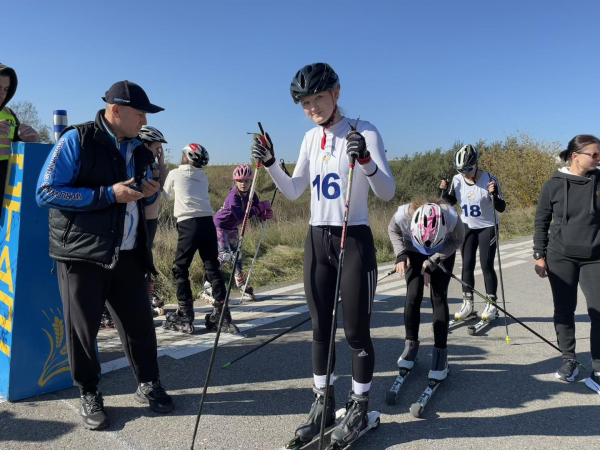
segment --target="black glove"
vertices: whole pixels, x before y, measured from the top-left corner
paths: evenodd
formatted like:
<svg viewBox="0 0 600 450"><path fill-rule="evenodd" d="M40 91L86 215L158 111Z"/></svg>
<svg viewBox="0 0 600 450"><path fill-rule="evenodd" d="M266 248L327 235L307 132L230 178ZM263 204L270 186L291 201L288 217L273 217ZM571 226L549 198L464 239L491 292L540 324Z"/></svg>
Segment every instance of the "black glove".
<svg viewBox="0 0 600 450"><path fill-rule="evenodd" d="M352 130L348 132L346 137L347 143L346 142L347 152L348 156L352 157L352 156L356 157L356 158L361 165L369 163L371 160L370 154L367 148L366 141L364 137L358 131Z"/></svg>
<svg viewBox="0 0 600 450"><path fill-rule="evenodd" d="M265 167L269 167L275 163L274 149L272 142L267 132L264 136L255 137L254 142L252 149L252 156L263 163Z"/></svg>

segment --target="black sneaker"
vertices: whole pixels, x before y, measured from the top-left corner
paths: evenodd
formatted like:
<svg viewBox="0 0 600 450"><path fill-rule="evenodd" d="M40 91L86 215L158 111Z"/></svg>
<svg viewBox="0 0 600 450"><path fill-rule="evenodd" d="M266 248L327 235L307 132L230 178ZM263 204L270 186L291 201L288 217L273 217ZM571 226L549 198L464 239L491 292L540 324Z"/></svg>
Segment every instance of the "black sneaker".
<svg viewBox="0 0 600 450"><path fill-rule="evenodd" d="M592 372L589 378L588 377L585 381L586 386L588 387L597 393L600 394L600 378L597 374L597 372Z"/></svg>
<svg viewBox="0 0 600 450"><path fill-rule="evenodd" d="M160 413L168 413L174 409L174 404L171 397L166 392L160 381L152 383L140 383L135 393L135 398L138 402L148 404L153 411Z"/></svg>
<svg viewBox="0 0 600 450"><path fill-rule="evenodd" d="M107 427L109 423L108 417L104 409L103 400L101 393L87 393L83 396L81 396L81 401L80 414L83 420L84 425L87 429L94 430L98 430Z"/></svg>
<svg viewBox="0 0 600 450"><path fill-rule="evenodd" d="M573 359L564 359L562 364L555 373L555 377L558 379L569 382L574 382L578 374L578 369L576 361Z"/></svg>

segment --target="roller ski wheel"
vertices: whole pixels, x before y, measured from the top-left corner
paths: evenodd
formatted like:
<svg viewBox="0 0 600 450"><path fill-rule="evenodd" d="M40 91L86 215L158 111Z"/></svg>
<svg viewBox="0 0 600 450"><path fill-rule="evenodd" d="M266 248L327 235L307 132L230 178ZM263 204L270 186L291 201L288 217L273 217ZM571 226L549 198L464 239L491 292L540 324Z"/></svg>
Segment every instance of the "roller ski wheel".
<svg viewBox="0 0 600 450"><path fill-rule="evenodd" d="M436 391L441 384L444 380L429 379L428 385L427 387L416 402L410 406L410 413L412 417L417 418L421 418L426 405L433 396Z"/></svg>
<svg viewBox="0 0 600 450"><path fill-rule="evenodd" d="M162 327L167 330L176 331L188 334L193 334L195 330L193 323L193 318L183 316L179 310L168 314L167 313L166 320L163 322Z"/></svg>
<svg viewBox="0 0 600 450"><path fill-rule="evenodd" d="M348 448L370 430L378 430L380 423L380 413L376 411L372 411L367 414L368 420L367 425L358 435L358 436L349 442L345 443L337 442L332 442L327 448L327 450L343 450Z"/></svg>

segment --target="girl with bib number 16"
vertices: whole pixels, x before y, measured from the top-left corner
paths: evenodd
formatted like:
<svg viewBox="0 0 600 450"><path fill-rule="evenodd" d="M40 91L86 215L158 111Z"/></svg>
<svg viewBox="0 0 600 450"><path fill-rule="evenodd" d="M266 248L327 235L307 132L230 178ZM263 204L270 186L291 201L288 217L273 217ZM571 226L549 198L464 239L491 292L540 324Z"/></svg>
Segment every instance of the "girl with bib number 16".
<svg viewBox="0 0 600 450"><path fill-rule="evenodd" d="M377 270L374 241L369 224L367 201L370 188L381 200L390 201L395 194L395 183L387 162L382 139L377 129L367 121L345 118L340 112L337 105L340 94L339 77L328 64L317 63L304 66L293 78L290 89L294 102L301 105L306 115L318 125L305 134L293 175L289 176L276 164L272 140L266 134L266 145L255 139L253 156L261 160L278 188L289 199L297 199L308 186L311 190L311 216L304 254L304 287L313 327L312 358L315 399L307 420L296 429L296 437L301 441L309 441L319 433L322 415L326 413L326 426L332 426L335 420L335 397L333 389L333 375L326 381L328 355L343 221L351 156L356 158L357 162L353 177L345 251L341 281L341 297L345 335L352 352L352 386L347 405L347 413L332 433L332 441L343 446L368 427L367 411L368 397L373 375L375 359L370 333L370 321L377 280ZM323 412L326 383L330 383L327 411Z"/></svg>
<svg viewBox="0 0 600 450"><path fill-rule="evenodd" d="M455 153L453 161L454 167L459 173L455 175L450 183L446 180L442 180L440 186L443 199L452 205L459 204L462 211L461 218L465 231L465 236L461 251L463 261L462 280L471 286L475 286L475 279L474 275L476 260L476 254L478 247L480 254L480 263L484 278L486 292L490 298L496 301L497 297L497 276L494 268L497 240L497 226L496 211L502 212L506 209L506 204L503 198L498 179L488 172L479 168L477 163L480 153L471 145L465 145ZM455 320L460 322L474 317L474 307L473 292L463 286L463 304L461 308L455 315ZM488 302L481 314L482 319L488 321L495 319L498 315L497 307Z"/></svg>

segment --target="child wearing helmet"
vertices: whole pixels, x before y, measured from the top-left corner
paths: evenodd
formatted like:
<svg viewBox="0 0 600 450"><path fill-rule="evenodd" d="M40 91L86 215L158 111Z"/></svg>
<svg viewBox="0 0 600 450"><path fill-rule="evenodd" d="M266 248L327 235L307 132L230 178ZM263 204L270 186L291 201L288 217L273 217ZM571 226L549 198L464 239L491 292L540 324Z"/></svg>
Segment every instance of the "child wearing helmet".
<svg viewBox="0 0 600 450"><path fill-rule="evenodd" d="M327 380L330 335L332 331L332 313L337 301L336 286L342 231L346 229L343 268L340 281L344 331L350 348L352 361L352 387L346 404L347 414L331 433L331 441L337 445L345 447L368 427L368 404L375 363L375 354L370 332L370 322L377 280L377 266L373 236L369 224L368 197L370 189L385 202L391 200L395 192L395 183L387 162L383 141L376 127L367 121L345 118L338 106L340 91L340 78L329 64L315 62L300 69L292 79L290 91L293 100L316 125L305 134L293 175L289 176L275 163L274 146L268 134L264 136L266 142L256 138L253 148L253 156L261 160L280 191L289 199L297 199L308 187L311 192L311 219L304 250L304 287L313 330L312 351L314 398L307 420L296 428L294 441L288 444L289 448L311 440L318 434L323 416L327 427L335 424L334 372ZM343 227L350 166L352 160L356 161L352 182L351 196L347 228Z"/></svg>
<svg viewBox="0 0 600 450"><path fill-rule="evenodd" d="M446 180L442 180L440 186L442 193L442 198L452 205L459 203L462 211L461 218L465 228L465 237L461 250L463 262L462 275L462 280L471 286L475 287L475 275L476 254L478 247L480 254L480 263L483 274L487 295L496 302L497 296L497 276L493 266L496 252L497 230L497 216L495 211L502 212L506 209L506 204L502 196L498 179L485 170L481 170L478 165L479 152L471 145L465 145L455 152L453 162L455 168L459 173L455 175L450 183ZM463 287L463 304L460 310L456 312L454 318L456 322L468 320L475 317L473 293L469 288ZM494 320L498 315L497 308L491 303L487 303L481 315L483 320Z"/></svg>
<svg viewBox="0 0 600 450"><path fill-rule="evenodd" d="M146 125L141 128L137 138L142 141L153 154L155 159L149 169L152 173L153 179L159 182L162 190L168 173L168 169L164 157L163 144L167 143L163 134L158 129ZM148 246L152 252L153 242L157 231L160 208L160 199L158 196L155 202L145 208L148 232ZM163 309L164 303L157 295L155 291L155 282L153 281L152 274L148 272L148 293L154 316L164 314Z"/></svg>
<svg viewBox="0 0 600 450"><path fill-rule="evenodd" d="M174 215L177 220L178 242L172 271L177 284L177 298L179 307L176 312L167 314L163 328L191 334L195 331L193 326L194 316L193 304L194 300L189 279L189 268L197 251L203 262L206 277L211 284L215 299L213 312L205 317L207 329L214 330L219 322L221 314L225 314L222 331L236 334L240 331L232 322L231 315L228 309L223 311L226 290L218 258L218 250L216 230L213 221L214 211L209 200L209 182L204 170L209 160L208 151L201 145L192 142L184 148L180 167L169 172L163 188L163 193L168 200L174 200Z"/></svg>
<svg viewBox="0 0 600 450"><path fill-rule="evenodd" d="M404 350L397 363L400 369L400 375L405 377L413 367L419 348L420 305L423 299L424 287L429 287L433 311L434 346L432 360L429 378L440 381L447 377L447 341L449 321L449 310L447 300L447 293L450 277L435 266L442 263L447 270L452 271L457 250L464 240L464 229L456 211L447 204L439 201L422 199L399 207L388 226L388 233L396 255L395 272L405 275L407 289L404 316L406 333ZM394 404L399 387L395 383L386 400L389 404Z"/></svg>
<svg viewBox="0 0 600 450"><path fill-rule="evenodd" d="M238 241L238 227L242 224L249 200L249 193L253 177L253 170L248 164L236 166L233 173L234 185L227 196L221 209L215 214L214 221L217 231L220 263L221 267L228 261L232 259L232 255L237 251ZM250 217L257 217L263 221L273 219L273 214L269 200L260 202L258 196L254 193ZM242 291L245 282L245 275L242 269L242 258L239 258L234 269L236 286ZM247 286L245 293L255 302L257 299L251 286ZM206 300L210 302L210 291L204 289L207 293Z"/></svg>

